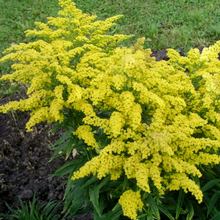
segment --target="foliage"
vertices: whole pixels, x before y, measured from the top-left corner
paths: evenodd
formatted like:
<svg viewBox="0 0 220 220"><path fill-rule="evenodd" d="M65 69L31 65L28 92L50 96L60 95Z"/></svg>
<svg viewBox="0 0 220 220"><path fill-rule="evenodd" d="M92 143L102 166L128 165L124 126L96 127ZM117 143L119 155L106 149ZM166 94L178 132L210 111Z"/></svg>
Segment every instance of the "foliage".
<svg viewBox="0 0 220 220"><path fill-rule="evenodd" d="M59 141L57 153L65 154L69 157L74 149L79 155L77 160L66 165L58 172L72 172L73 185L69 184L66 194L66 206L68 212L77 211L92 204L95 219L118 219L121 214L120 205L124 215L132 219L155 219L159 219L160 212L167 216L171 216L170 212L161 205L161 198L171 191L179 191L190 192L200 204L204 196L199 185L203 167L220 163L219 149L220 145L220 116L219 112L220 82L219 74L220 64L218 57L220 50L220 41L201 52L197 49L191 49L185 58L172 48L168 50L169 61L157 61L151 55L151 50L143 47L144 39L140 39L131 47L121 47L120 43L129 38L129 36L117 34L112 35L108 32L121 16L116 16L103 20L97 20L96 16L92 16L83 13L69 0L59 0L61 8L57 17L50 17L46 23L36 22L36 29L25 31L30 42L13 45L5 51L5 55L0 59L2 63L12 61L12 72L2 76L1 80L7 80L27 85L27 98L22 100L10 102L0 107L0 112L5 113L12 110L31 111L31 116L25 127L30 131L36 124L44 122L61 124L66 131L64 138ZM75 194L85 199L81 200L76 196L77 202L69 202L71 193L76 189ZM194 207L189 205L188 219L192 219ZM180 200L177 207L181 207L181 193ZM212 204L215 204L216 198L212 198ZM138 213L144 214L138 217ZM180 215L179 210L176 215Z"/></svg>
<svg viewBox="0 0 220 220"><path fill-rule="evenodd" d="M19 207L16 209L9 207L10 211L10 213L6 215L4 215L5 219L12 220L57 220L61 217L58 213L59 204L55 202L49 202L46 204L41 204L35 199L37 198L33 198L33 200L27 203L22 201L20 201L20 207Z"/></svg>

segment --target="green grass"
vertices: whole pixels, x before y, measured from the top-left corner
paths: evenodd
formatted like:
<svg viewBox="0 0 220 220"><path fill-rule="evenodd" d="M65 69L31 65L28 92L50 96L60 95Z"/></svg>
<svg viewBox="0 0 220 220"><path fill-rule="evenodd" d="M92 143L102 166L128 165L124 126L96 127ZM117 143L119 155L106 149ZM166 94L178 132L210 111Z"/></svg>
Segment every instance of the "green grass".
<svg viewBox="0 0 220 220"><path fill-rule="evenodd" d="M58 9L57 0L0 0L0 52L11 44L20 42L24 40L24 31L29 28L33 27L36 20L44 21L48 15L49 16L56 15Z"/></svg>
<svg viewBox="0 0 220 220"><path fill-rule="evenodd" d="M110 0L76 0L77 5L84 10L96 14L100 17L105 17L116 14L123 14L124 18L117 29L125 33L134 34L139 37L144 35L147 40L147 46L153 49L163 49L168 47L177 48L182 48L187 50L191 47L200 47L208 45L219 39L220 39L220 0L175 0L171 1L165 0L116 0L118 1Z"/></svg>
<svg viewBox="0 0 220 220"><path fill-rule="evenodd" d="M124 17L113 31L121 32L129 34L133 34L137 37L144 36L146 39L146 46L155 49L163 49L168 47L177 48L182 48L187 51L190 47L201 47L209 45L220 38L220 0L175 0L171 1L163 0L81 0L75 0L78 7L85 11L93 14L97 14L99 18L103 18L122 13ZM44 20L48 16L55 15L58 9L57 0L0 0L0 52L12 43L23 41L24 37L23 31L33 26L35 20Z"/></svg>

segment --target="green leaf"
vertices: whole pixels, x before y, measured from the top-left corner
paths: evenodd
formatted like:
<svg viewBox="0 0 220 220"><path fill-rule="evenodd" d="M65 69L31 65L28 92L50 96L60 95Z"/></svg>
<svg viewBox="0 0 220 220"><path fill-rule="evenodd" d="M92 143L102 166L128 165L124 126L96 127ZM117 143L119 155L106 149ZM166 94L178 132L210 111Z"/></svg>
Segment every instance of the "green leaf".
<svg viewBox="0 0 220 220"><path fill-rule="evenodd" d="M179 192L176 208L176 212L175 219L178 219L180 214L181 214L182 210L182 206L184 201L184 194L183 190L180 190Z"/></svg>
<svg viewBox="0 0 220 220"><path fill-rule="evenodd" d="M94 176L93 176L89 178L90 179L86 181L81 187L83 189L94 183L98 181L96 177Z"/></svg>
<svg viewBox="0 0 220 220"><path fill-rule="evenodd" d="M77 170L86 162L85 158L77 158L73 160L64 164L64 165L57 169L53 175L56 176L63 176L68 174L68 175L72 173L76 170Z"/></svg>
<svg viewBox="0 0 220 220"><path fill-rule="evenodd" d="M97 187L94 189L90 188L89 191L90 200L92 203L95 210L98 214L99 217L101 217L102 211L100 207L99 200L99 188Z"/></svg>
<svg viewBox="0 0 220 220"><path fill-rule="evenodd" d="M219 220L220 218L220 212L219 212L210 220Z"/></svg>
<svg viewBox="0 0 220 220"><path fill-rule="evenodd" d="M99 200L100 194L100 190L108 181L108 180L106 177L100 184L96 186L91 186L89 189L89 194L91 203L92 201L93 206L99 217L101 217L103 209L103 205L102 207L101 204Z"/></svg>
<svg viewBox="0 0 220 220"><path fill-rule="evenodd" d="M63 214L64 212L66 217L69 214L71 214L71 216L75 216L79 211L80 210L85 207L86 209L87 207L87 212L89 211L88 208L89 198L87 190L81 188L81 186L85 181L86 180L82 180L76 181L68 180L64 196L64 205Z"/></svg>
<svg viewBox="0 0 220 220"><path fill-rule="evenodd" d="M159 210L165 215L170 219L168 220L175 220L175 219L169 211L169 210L164 207L160 206L159 205Z"/></svg>
<svg viewBox="0 0 220 220"><path fill-rule="evenodd" d="M156 216L154 217L158 220L162 219L160 218L160 214L159 210L158 205L153 197L150 197L149 204L150 208L152 212L153 216Z"/></svg>
<svg viewBox="0 0 220 220"><path fill-rule="evenodd" d="M189 212L188 213L186 217L186 220L193 220L194 214L194 210L193 206L191 202L190 202L187 204Z"/></svg>
<svg viewBox="0 0 220 220"><path fill-rule="evenodd" d="M220 179L215 179L211 180L207 183L201 188L203 193L217 185L220 186Z"/></svg>
<svg viewBox="0 0 220 220"><path fill-rule="evenodd" d="M95 220L120 220L120 216L122 215L122 211L121 206L117 203L113 209L107 213L101 216L98 216L95 212L94 219Z"/></svg>
<svg viewBox="0 0 220 220"><path fill-rule="evenodd" d="M60 157L60 155L64 155L68 158L75 146L75 143L76 141L73 136L72 133L72 131L74 130L70 129L68 130L62 134L60 138L51 146L51 148L53 151L54 152L50 160L51 161L58 157Z"/></svg>
<svg viewBox="0 0 220 220"><path fill-rule="evenodd" d="M220 198L220 192L215 192L215 194L213 195L208 203L208 209L207 216L209 216L213 210L214 206L215 208L216 203Z"/></svg>

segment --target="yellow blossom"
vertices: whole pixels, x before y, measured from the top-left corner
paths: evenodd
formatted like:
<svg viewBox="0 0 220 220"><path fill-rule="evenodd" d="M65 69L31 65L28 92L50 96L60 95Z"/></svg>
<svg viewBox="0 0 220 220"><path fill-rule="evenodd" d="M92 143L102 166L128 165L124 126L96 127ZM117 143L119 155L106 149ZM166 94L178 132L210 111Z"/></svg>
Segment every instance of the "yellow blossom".
<svg viewBox="0 0 220 220"><path fill-rule="evenodd" d="M83 140L87 145L92 147L97 149L98 145L95 138L93 133L92 132L92 128L90 126L86 125L81 125L83 126L79 126L74 134L78 136L78 138Z"/></svg>
<svg viewBox="0 0 220 220"><path fill-rule="evenodd" d="M142 203L140 192L135 192L131 190L127 190L120 196L119 203L122 206L123 214L133 220L136 220L137 218L137 212L142 210L143 206L143 201Z"/></svg>

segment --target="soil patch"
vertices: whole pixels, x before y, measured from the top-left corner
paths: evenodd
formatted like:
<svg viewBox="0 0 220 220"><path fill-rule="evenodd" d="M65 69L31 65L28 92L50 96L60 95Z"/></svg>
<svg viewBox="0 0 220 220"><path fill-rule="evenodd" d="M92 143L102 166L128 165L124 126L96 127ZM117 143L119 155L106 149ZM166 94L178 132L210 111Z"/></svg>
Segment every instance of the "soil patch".
<svg viewBox="0 0 220 220"><path fill-rule="evenodd" d="M5 211L5 201L11 206L16 206L19 199L26 200L32 199L34 195L42 201L55 200L60 200L63 198L63 194L65 187L65 183L64 179L57 177L52 177L52 173L64 162L60 159L57 159L49 163L48 162L51 156L51 152L48 147L51 143L51 140L55 138L48 135L48 129L44 126L40 126L33 132L27 133L24 128L28 118L28 114L15 112L5 115L1 114L0 117L0 199L0 213Z"/></svg>

